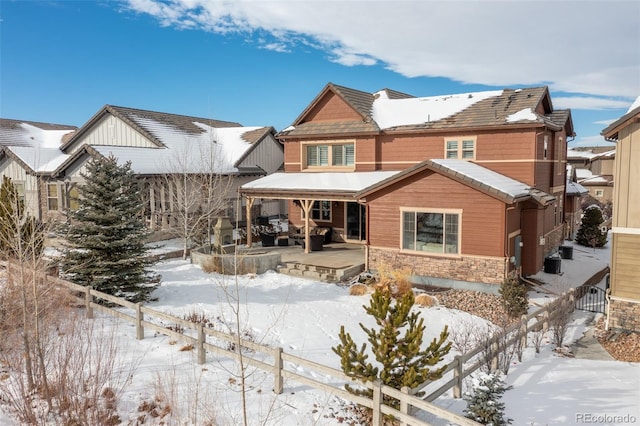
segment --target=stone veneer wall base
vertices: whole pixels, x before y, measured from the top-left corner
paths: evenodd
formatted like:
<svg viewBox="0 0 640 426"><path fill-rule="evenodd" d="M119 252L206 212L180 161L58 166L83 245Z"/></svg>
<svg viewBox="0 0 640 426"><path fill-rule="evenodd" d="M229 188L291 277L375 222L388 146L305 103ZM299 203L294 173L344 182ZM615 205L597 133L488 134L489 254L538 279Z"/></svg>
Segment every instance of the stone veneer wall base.
<svg viewBox="0 0 640 426"><path fill-rule="evenodd" d="M640 301L623 300L612 297L610 300L609 313L609 328L630 331L640 332Z"/></svg>

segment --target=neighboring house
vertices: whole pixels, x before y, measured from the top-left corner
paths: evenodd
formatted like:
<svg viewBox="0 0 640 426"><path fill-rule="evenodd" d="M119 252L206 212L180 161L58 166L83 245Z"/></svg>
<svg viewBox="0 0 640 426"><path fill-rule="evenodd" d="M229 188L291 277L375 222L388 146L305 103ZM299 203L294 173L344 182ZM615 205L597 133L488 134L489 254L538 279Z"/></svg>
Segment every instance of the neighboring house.
<svg viewBox="0 0 640 426"><path fill-rule="evenodd" d="M9 177L12 181L23 200L28 213L37 218L41 218L48 208L41 201L40 193L44 176L50 176L61 163L67 158L60 149L63 144L73 133L78 127L65 125L7 119L0 119L0 175Z"/></svg>
<svg viewBox="0 0 640 426"><path fill-rule="evenodd" d="M77 208L77 185L83 181L81 174L85 169L86 162L92 157L113 155L120 163L131 162L132 169L145 183L143 194L145 205L144 214L151 229L169 229L172 225L172 214L176 206L171 201L175 196L174 187L166 177L178 174L187 176L212 175L229 176L233 183L226 211L227 215L235 216L238 186L251 180L281 169L283 164L283 147L275 138L275 129L271 127L244 127L238 123L106 105L85 124L71 135L58 149L51 152L51 165L40 176L39 196L43 207L40 215L49 218L62 218L67 210ZM281 214L280 203L274 202L263 206L256 206L258 214ZM41 156L42 148L31 147L34 156Z"/></svg>
<svg viewBox="0 0 640 426"><path fill-rule="evenodd" d="M566 140L574 135L570 110L553 110L547 87L506 90L420 98L388 89L369 93L329 83L289 127L276 135L285 145L285 170L242 186L241 193L249 199L274 198L289 200L289 221L294 226L305 226L305 231L314 226L332 227L333 240L359 243L365 245L366 267L373 268L384 264L410 269L414 275L443 279L498 284L515 273L534 274L542 269L545 256L556 251L564 237L564 206L566 179Z"/></svg>
<svg viewBox="0 0 640 426"><path fill-rule="evenodd" d="M575 169L576 181L587 188L589 194L601 203L606 204L612 200L613 188L613 171L615 159L615 149L611 149L607 147L594 147L583 149L567 149L567 163Z"/></svg>
<svg viewBox="0 0 640 426"><path fill-rule="evenodd" d="M614 181L613 176L616 149L612 149L602 153L593 155L589 160L588 167L591 174L588 176L583 176L578 182L589 190L589 194L600 202L604 204L612 201Z"/></svg>
<svg viewBox="0 0 640 426"><path fill-rule="evenodd" d="M615 183L613 194L612 249L610 283L611 293L608 317L608 326L615 328L640 331L640 251L640 97L638 97L627 113L603 130L602 135L609 141L616 142L616 160L613 174Z"/></svg>

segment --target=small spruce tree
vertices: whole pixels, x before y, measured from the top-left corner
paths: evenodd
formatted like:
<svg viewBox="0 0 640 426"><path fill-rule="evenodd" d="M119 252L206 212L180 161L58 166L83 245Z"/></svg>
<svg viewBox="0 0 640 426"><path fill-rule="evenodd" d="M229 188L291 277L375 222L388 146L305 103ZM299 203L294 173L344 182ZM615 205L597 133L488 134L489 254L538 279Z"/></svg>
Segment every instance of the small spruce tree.
<svg viewBox="0 0 640 426"><path fill-rule="evenodd" d="M499 290L501 297L501 302L507 313L511 318L517 318L527 313L529 301L528 300L528 291L527 286L515 277L510 277L503 282Z"/></svg>
<svg viewBox="0 0 640 426"><path fill-rule="evenodd" d="M607 233L602 231L600 227L604 220L600 207L592 206L587 208L584 212L581 223L576 235L576 242L581 245L594 248L599 247L603 247L607 242Z"/></svg>
<svg viewBox="0 0 640 426"><path fill-rule="evenodd" d="M435 369L431 368L440 362L450 349L451 342L445 343L448 337L447 326L442 331L438 339L434 338L428 348L422 349L423 336L426 327L419 313L410 311L414 303L414 295L411 290L395 302L389 293L383 289L376 289L371 297L369 306L363 306L367 314L375 319L378 329L367 328L360 322L360 326L367 335L371 348L371 354L375 357L376 365L368 361L367 346L365 342L358 348L349 333L341 326L339 336L341 343L331 349L341 358L341 366L344 373L351 378L369 382L379 379L386 385L399 389L406 386L412 388L428 380L435 380L441 377L446 366ZM372 390L358 390L346 384L346 389L353 394L372 397ZM398 402L394 400L385 400L389 405L398 408Z"/></svg>
<svg viewBox="0 0 640 426"><path fill-rule="evenodd" d="M480 372L472 376L472 393L464 395L468 405L465 411L466 417L484 425L501 426L511 424L513 420L504 417L505 404L500 401L506 389L502 378L497 374L488 374Z"/></svg>
<svg viewBox="0 0 640 426"><path fill-rule="evenodd" d="M158 277L153 277L146 268L151 264L146 257L147 248L143 244L148 232L139 214L142 209L142 203L136 178L129 162L119 166L116 158L111 156L107 158L94 158L87 163L87 172L82 175L86 182L78 187L80 197L78 210L70 212L71 221L67 235L67 240L70 246L65 252L62 261L62 270L65 277L71 281L134 302L148 300L150 294L157 286Z"/></svg>

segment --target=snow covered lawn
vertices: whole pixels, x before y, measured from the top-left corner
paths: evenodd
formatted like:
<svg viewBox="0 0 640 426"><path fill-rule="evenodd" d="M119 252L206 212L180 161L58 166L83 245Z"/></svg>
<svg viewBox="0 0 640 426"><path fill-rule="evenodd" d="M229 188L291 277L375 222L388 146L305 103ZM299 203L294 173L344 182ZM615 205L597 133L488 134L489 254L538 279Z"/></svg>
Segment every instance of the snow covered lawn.
<svg viewBox="0 0 640 426"><path fill-rule="evenodd" d="M158 299L147 306L180 317L195 313L204 315L221 330L236 326L252 340L274 347L282 347L285 352L338 369L340 361L330 348L337 344L341 324L360 343L367 341L358 323L371 327L373 323L361 307L368 303L368 296L348 296L348 288L269 272L256 276L250 275L235 277L204 273L200 268L181 259L158 262L154 270L162 275L162 285L153 293ZM132 424L146 413L138 409L143 403L153 401L171 408L173 424L204 424L214 417L219 425L242 424L239 365L230 359L207 354L207 364L197 365L195 351L181 351L185 344L146 329L144 340L135 340L135 326L99 314L96 324L103 324L106 331L112 331L119 341L122 363L120 370L124 378L131 370L133 375L119 405L122 421ZM506 379L512 388L505 393L506 413L518 425L578 424L601 419L600 424L614 424L622 418L640 420L640 364L611 361L594 361L561 357L554 352L549 338L537 355L531 346L525 350L523 363L514 362ZM339 424L341 402L333 396L299 383L285 381L283 395L274 396L272 374L249 367L246 374L249 424L290 425L328 425ZM580 281L588 271L606 264L607 253L576 249L574 261L563 261L564 276L541 274L538 278L559 289ZM451 329L470 320L470 314L440 307L417 308L424 317L427 328L424 342L428 342L448 324ZM568 333L568 343L581 337L593 314L577 313ZM448 393L436 400L436 404L461 415L467 404ZM541 304L550 299L546 293L532 293L532 299ZM318 380L335 380L321 373L306 371ZM14 425L8 415L0 413L0 424ZM145 424L158 424L159 418L150 417L147 410ZM479 326L485 320L471 317ZM435 419L428 419L435 424L447 424ZM449 362L455 355L453 351L446 357Z"/></svg>

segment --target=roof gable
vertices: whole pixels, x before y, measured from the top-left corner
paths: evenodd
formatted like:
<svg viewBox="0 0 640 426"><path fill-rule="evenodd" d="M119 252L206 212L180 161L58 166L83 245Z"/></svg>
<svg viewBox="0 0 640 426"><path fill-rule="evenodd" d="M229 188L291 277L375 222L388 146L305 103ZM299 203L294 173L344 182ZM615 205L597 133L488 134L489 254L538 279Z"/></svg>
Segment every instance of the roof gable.
<svg viewBox="0 0 640 426"><path fill-rule="evenodd" d="M205 123L211 127L221 128L226 127L242 127L239 123L196 117L160 112L117 106L105 105L77 131L75 135L63 145L62 149L66 150L88 132L107 115L111 115L121 120L154 144L160 147L166 146L158 134L154 133L153 128L149 127L147 123L158 123L166 125L186 134L199 134L203 133L202 128L198 127L194 122Z"/></svg>
<svg viewBox="0 0 640 426"><path fill-rule="evenodd" d="M600 134L607 140L616 142L618 138L618 134L621 129L629 125L634 122L640 122L640 95L624 115L604 129Z"/></svg>
<svg viewBox="0 0 640 426"><path fill-rule="evenodd" d="M556 198L541 191L537 191L526 184L503 175L469 161L449 159L439 159L435 160L426 160L366 189L357 196L363 198L393 184L426 170L436 172L475 189L508 204L526 200L532 198L544 205Z"/></svg>

